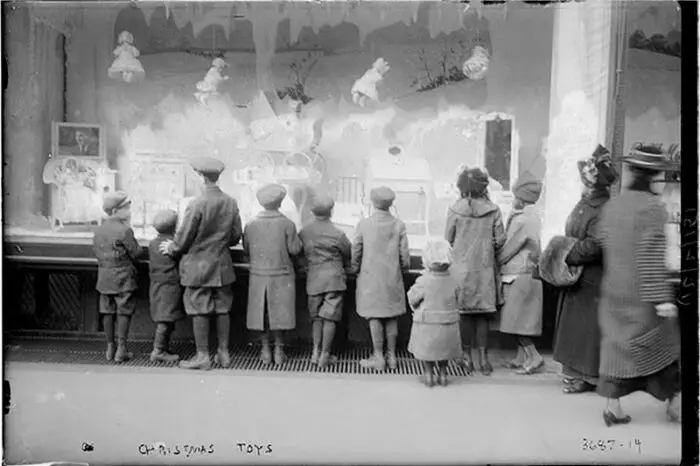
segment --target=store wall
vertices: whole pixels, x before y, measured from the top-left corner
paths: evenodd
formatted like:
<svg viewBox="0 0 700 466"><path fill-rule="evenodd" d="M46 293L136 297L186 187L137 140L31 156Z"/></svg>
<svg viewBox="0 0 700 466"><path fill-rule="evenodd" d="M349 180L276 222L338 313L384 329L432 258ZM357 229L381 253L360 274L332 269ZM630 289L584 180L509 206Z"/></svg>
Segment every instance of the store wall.
<svg viewBox="0 0 700 466"><path fill-rule="evenodd" d="M308 27L300 34L306 46L318 43L333 50L320 58L305 82L305 92L316 100L304 110L309 119L301 129L291 128L267 142L278 147L299 138L311 141L311 120L322 114L325 120L321 151L328 161L330 177L362 174L362 159L373 150L385 147L389 121L394 135L408 151L417 151L430 160L437 182L451 182L456 165L472 161L475 144L448 120L467 115L472 111L513 113L518 128L520 167L544 175L544 162L538 151L548 129L553 9L520 5L512 7L483 9L481 21L474 13L466 18L464 30L430 39L425 11L419 12L417 24L409 27L400 22L369 33L361 48L357 26L347 23L315 33ZM167 45L177 26L156 10L148 23L137 8L127 7L114 17L115 25L108 30L110 40L123 29L130 29L136 37L135 45L144 51L140 59L146 71L146 80L136 84L119 83L106 78L113 42L105 44L105 29L82 32L80 45L68 51L69 83L66 97L69 121L96 119L107 127L108 145L112 164L122 169L122 185L127 183L128 165L119 162L120 155L144 151L178 152L185 156L201 152L217 154L235 169L249 163L230 154L230 148L245 140L250 110L237 108L233 104L247 104L255 97L257 89L255 55L250 53L226 53L231 80L221 85L222 103L202 107L193 98L196 83L203 78L212 59L192 53L168 51ZM486 80L475 82L468 80L419 93L411 85L416 78L425 78L419 55L422 48L428 56L437 55L445 44L471 43L477 26L490 43L493 54ZM384 104L367 111L351 104L350 89L354 80L363 74L380 55L393 67L380 90ZM197 36L188 36L193 47L205 47L216 36L216 44L226 40L238 48L253 47L250 23L242 20L227 40L221 28L207 27ZM276 54L271 68L276 89L290 85L290 65L305 57L305 53ZM454 63L461 67L469 48L453 55ZM282 22L278 27L278 42L289 37ZM85 44L102 44L93 54L85 53ZM440 64L429 60L433 74ZM291 110L280 105L278 112L290 114Z"/></svg>

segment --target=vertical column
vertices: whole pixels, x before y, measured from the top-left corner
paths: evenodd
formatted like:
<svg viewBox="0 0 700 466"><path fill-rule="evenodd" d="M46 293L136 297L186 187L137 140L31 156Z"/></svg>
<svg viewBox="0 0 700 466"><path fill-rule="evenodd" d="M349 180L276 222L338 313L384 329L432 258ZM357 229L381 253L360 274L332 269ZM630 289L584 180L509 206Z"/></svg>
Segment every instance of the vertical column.
<svg viewBox="0 0 700 466"><path fill-rule="evenodd" d="M59 32L42 23L32 20L30 4L14 4L5 6L7 30L5 37L7 54L8 83L4 113L4 129L3 152L5 167L3 198L7 207L5 211L9 221L25 223L43 214L46 208L42 178L43 167L51 149L51 121L63 119L63 60L58 55Z"/></svg>
<svg viewBox="0 0 700 466"><path fill-rule="evenodd" d="M598 143L608 144L609 109L612 105L611 93L616 71L610 67L612 55L611 40L615 26L613 16L613 2L595 2L556 4L554 31L550 107L550 131L546 147L547 159L547 168L545 177L543 241L547 243L552 236L563 234L566 218L581 195L571 186L580 186L576 161L592 152Z"/></svg>

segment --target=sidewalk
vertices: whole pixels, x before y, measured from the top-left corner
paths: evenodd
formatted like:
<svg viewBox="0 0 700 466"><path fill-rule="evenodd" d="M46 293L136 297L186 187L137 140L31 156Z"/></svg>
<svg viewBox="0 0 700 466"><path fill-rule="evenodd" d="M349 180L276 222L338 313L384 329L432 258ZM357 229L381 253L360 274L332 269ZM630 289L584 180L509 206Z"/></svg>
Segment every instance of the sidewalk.
<svg viewBox="0 0 700 466"><path fill-rule="evenodd" d="M146 464L280 463L284 462L332 464L390 461L394 463L560 463L679 463L681 455L681 425L666 423L664 405L641 392L627 398L624 406L633 419L631 425L606 428L601 416L604 400L596 394L564 395L556 381L529 384L501 383L497 378L480 376L453 378L450 387L425 388L409 376L361 376L348 374L264 373L233 371L189 372L168 368L157 368L9 362L5 376L12 384L12 409L5 419L5 450L7 463L58 461L81 461L96 464L115 461ZM588 442L603 445L592 452Z"/></svg>

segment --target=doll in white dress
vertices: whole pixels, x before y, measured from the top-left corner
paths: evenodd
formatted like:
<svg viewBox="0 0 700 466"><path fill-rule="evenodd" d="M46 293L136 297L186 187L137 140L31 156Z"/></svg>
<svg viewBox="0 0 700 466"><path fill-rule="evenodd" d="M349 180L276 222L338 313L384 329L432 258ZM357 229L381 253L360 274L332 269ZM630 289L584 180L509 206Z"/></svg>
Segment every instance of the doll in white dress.
<svg viewBox="0 0 700 466"><path fill-rule="evenodd" d="M195 98L205 106L209 98L218 94L218 87L221 82L231 79L229 76L223 76L222 72L225 67L229 66L222 58L215 58L204 79L196 84Z"/></svg>
<svg viewBox="0 0 700 466"><path fill-rule="evenodd" d="M145 73L141 63L136 57L140 56L139 50L132 45L134 40L133 35L127 31L122 31L119 36L118 40L119 44L113 52L115 59L108 71L109 77L116 80L122 80L128 83L132 83L144 79Z"/></svg>
<svg viewBox="0 0 700 466"><path fill-rule="evenodd" d="M355 82L351 89L352 99L354 103L364 108L370 100L377 102L379 101L377 86L384 76L390 69L389 65L383 58L379 58L374 63L371 69L365 72L364 75Z"/></svg>
<svg viewBox="0 0 700 466"><path fill-rule="evenodd" d="M480 80L484 78L488 72L489 60L489 52L483 47L477 44L472 52L471 56L464 62L462 70L464 75L471 80Z"/></svg>

